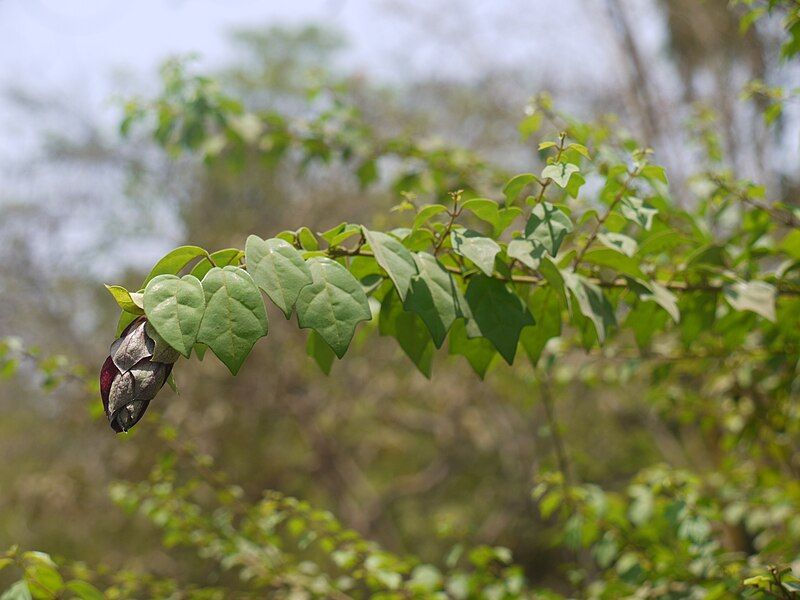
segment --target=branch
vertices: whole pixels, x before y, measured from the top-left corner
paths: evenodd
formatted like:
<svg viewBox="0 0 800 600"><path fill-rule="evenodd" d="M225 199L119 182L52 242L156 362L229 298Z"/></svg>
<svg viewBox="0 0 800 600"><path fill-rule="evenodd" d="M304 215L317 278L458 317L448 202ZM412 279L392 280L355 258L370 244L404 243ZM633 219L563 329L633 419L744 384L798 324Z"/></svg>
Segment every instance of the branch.
<svg viewBox="0 0 800 600"><path fill-rule="evenodd" d="M694 284L680 281L653 281L659 285L673 292L698 292L721 293L724 289L724 284L711 283L707 282ZM515 283L529 285L548 285L547 280L537 275L532 276L526 275L513 275L509 277L504 277L493 273L492 278L509 283ZM629 289L631 284L624 278L619 278L612 280L604 280L592 277L586 277L588 281L602 288L617 289ZM333 258L345 256L375 257L373 252L359 249L329 248L326 252L329 257ZM800 296L800 287L784 284L775 285L777 294L787 296ZM469 277L460 268L449 265L442 265L445 270L463 277Z"/></svg>
<svg viewBox="0 0 800 600"><path fill-rule="evenodd" d="M607 210L602 217L599 217L597 222L587 241L577 254L573 262L573 271L576 270L589 248L597 238L602 227L611 214L614 209L621 200L624 194L629 191L630 185L634 178L639 175L640 168L638 167L632 171L628 171L626 179L623 183L622 187L617 193L610 204Z"/></svg>

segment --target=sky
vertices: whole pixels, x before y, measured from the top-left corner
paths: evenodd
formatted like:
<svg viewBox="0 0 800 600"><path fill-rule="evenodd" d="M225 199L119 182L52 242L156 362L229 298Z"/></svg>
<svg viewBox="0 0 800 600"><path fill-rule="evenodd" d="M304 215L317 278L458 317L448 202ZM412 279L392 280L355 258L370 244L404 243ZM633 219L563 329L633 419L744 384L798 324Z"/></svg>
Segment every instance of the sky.
<svg viewBox="0 0 800 600"><path fill-rule="evenodd" d="M349 43L343 59L348 68L374 79L395 81L412 78L469 78L501 68L522 67L537 80L557 79L560 88L613 85L620 75L601 3L596 0L341 0L254 1L250 0L141 0L132 3L113 0L0 0L0 91L13 87L40 94L60 94L110 128L119 120L118 96L134 90L142 94L156 84L157 66L170 55L198 53L203 70L225 63L232 50L226 35L236 28L314 23L341 31ZM26 143L34 147L38 140L35 125L24 121L0 92L0 159L17 156ZM641 41L658 40L646 18L640 34ZM629 5L638 10L652 4L652 0L629 0Z"/></svg>
<svg viewBox="0 0 800 600"><path fill-rule="evenodd" d="M151 72L167 54L199 52L208 62L223 61L228 49L224 34L235 27L314 22L342 30L350 41L349 59L355 67L368 71L371 75L388 78L412 72L428 75L437 71L467 74L490 67L518 64L525 61L543 67L557 46L565 77L589 77L611 65L585 43L603 33L599 30L592 35L592 25L583 0L548 0L484 2L480 0L299 0L293 2L230 0L142 0L134 3L103 0L0 0L0 84L12 82L79 90L94 102L101 102L108 93L111 73L122 68L139 73ZM592 52L589 66L586 60L587 49Z"/></svg>
<svg viewBox="0 0 800 600"><path fill-rule="evenodd" d="M170 55L199 53L203 70L224 64L232 51L226 35L235 28L314 23L342 31L350 46L343 59L348 69L388 81L416 78L468 78L502 68L523 67L532 78L544 81L557 78L559 86L613 86L619 77L613 43L609 41L610 30L597 0L329 0L258 1L248 0L140 0L132 3L115 0L0 0L0 91L15 87L37 94L60 96L95 123L106 124L111 137L121 114L114 97L124 91L155 91L158 64ZM44 131L53 123L33 122L0 93L0 185L9 197L47 203L60 203L62 193L97 197L95 174L65 173L47 167L42 174L28 157L35 156ZM74 249L89 241L86 228L91 221L103 222L98 212L91 210L86 214L74 214L75 225L60 228L65 239L52 241L54 248L63 243ZM640 31L643 42L658 40L646 18ZM635 10L652 4L652 0L628 0ZM174 242L167 235L152 251L157 252ZM61 120L55 125L68 133L75 124Z"/></svg>

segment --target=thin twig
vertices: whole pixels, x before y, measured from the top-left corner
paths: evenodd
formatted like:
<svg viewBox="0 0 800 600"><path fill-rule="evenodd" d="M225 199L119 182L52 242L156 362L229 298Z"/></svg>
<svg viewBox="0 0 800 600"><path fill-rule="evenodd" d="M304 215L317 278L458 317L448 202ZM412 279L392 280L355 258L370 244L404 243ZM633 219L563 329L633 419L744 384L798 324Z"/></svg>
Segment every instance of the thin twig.
<svg viewBox="0 0 800 600"><path fill-rule="evenodd" d="M656 283L673 292L698 292L721 293L724 289L724 284L719 284L706 282L694 284L681 281L653 281ZM506 282L531 285L548 285L547 279L537 275L514 275L507 277L492 274L492 278ZM630 284L626 278L618 278L611 280L604 280L587 276L588 281L602 288L619 289L630 289ZM327 249L329 257L353 256L374 257L371 251L340 249ZM777 294L787 296L800 296L800 286L782 285L775 285ZM460 268L450 265L441 265L446 271L462 276L466 276Z"/></svg>
<svg viewBox="0 0 800 600"><path fill-rule="evenodd" d="M599 217L595 226L586 242L577 254L573 262L573 271L575 271L579 265L587 251L597 238L603 225L612 213L614 209L628 191L631 183L639 173L639 167L632 171L628 171L626 179L623 184L622 188L616 193L606 212L600 217Z"/></svg>

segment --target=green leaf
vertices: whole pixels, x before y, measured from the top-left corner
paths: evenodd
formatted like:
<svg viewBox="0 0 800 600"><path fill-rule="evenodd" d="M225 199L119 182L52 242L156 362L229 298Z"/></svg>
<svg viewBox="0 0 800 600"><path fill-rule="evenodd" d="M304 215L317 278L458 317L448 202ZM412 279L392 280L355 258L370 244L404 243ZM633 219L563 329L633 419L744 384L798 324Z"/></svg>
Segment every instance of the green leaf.
<svg viewBox="0 0 800 600"><path fill-rule="evenodd" d="M502 248L493 240L484 236L477 232L469 230L459 230L453 229L451 232L451 243L454 251L458 254L470 260L482 271L488 276L491 276L494 269L495 258Z"/></svg>
<svg viewBox="0 0 800 600"><path fill-rule="evenodd" d="M301 247L305 250L314 251L319 250L319 245L315 235L308 227L300 227L295 233Z"/></svg>
<svg viewBox="0 0 800 600"><path fill-rule="evenodd" d="M526 186L536 179L535 175L531 173L522 173L524 174L519 174L510 179L504 186L502 191L506 199L506 205L511 204L515 201Z"/></svg>
<svg viewBox="0 0 800 600"><path fill-rule="evenodd" d="M800 229L793 229L784 237L779 246L779 248L788 254L788 255L796 260L800 260Z"/></svg>
<svg viewBox="0 0 800 600"><path fill-rule="evenodd" d="M536 366L547 343L550 339L561 336L562 320L561 306L557 292L551 286L537 288L529 297L528 306L536 323L534 327L525 327L520 334L520 341L533 366Z"/></svg>
<svg viewBox="0 0 800 600"><path fill-rule="evenodd" d="M615 320L613 308L603 293L600 287L581 276L567 271L561 271L566 286L570 291L577 302L580 312L592 322L595 328L598 340L603 343L606 337L609 327L615 324Z"/></svg>
<svg viewBox="0 0 800 600"><path fill-rule="evenodd" d="M567 148L569 150L573 150L587 159L591 160L591 156L588 150L584 145L576 143L570 143Z"/></svg>
<svg viewBox="0 0 800 600"><path fill-rule="evenodd" d="M680 294L681 327L681 337L684 344L688 347L699 338L702 333L712 327L716 319L718 293L704 292L692 292Z"/></svg>
<svg viewBox="0 0 800 600"><path fill-rule="evenodd" d="M607 247L613 250L620 252L628 257L632 257L636 252L638 248L637 242L633 239L621 233L603 232L598 235L598 240Z"/></svg>
<svg viewBox="0 0 800 600"><path fill-rule="evenodd" d="M621 274L628 275L635 278L646 279L646 275L641 271L638 260L622 254L616 250L608 248L600 248L602 249L591 250L585 253L582 260L587 263L609 268L614 270Z"/></svg>
<svg viewBox="0 0 800 600"><path fill-rule="evenodd" d="M650 347L653 337L658 331L663 329L668 318L667 314L661 310L659 306L653 302L640 302L633 305L625 317L625 327L633 332L637 345L644 350ZM632 283L632 288L639 287Z"/></svg>
<svg viewBox="0 0 800 600"><path fill-rule="evenodd" d="M426 205L420 208L414 220L412 228L415 229L419 228L436 215L448 210L444 205L438 204L434 204L432 205Z"/></svg>
<svg viewBox="0 0 800 600"><path fill-rule="evenodd" d="M637 293L642 301L653 301L664 309L676 323L680 323L680 312L676 296L664 286L654 281L636 280L631 285L632 290Z"/></svg>
<svg viewBox="0 0 800 600"><path fill-rule="evenodd" d="M477 276L471 279L466 291L465 297L473 319L483 337L487 338L497 349L509 365L513 363L521 330L526 326L534 324L534 320L527 308L518 297L510 291L504 282L489 277Z"/></svg>
<svg viewBox="0 0 800 600"><path fill-rule="evenodd" d="M94 586L86 581L76 580L72 580L66 584L66 588L76 596L79 600L104 600L105 597L103 593Z"/></svg>
<svg viewBox="0 0 800 600"><path fill-rule="evenodd" d="M555 291L561 303L562 307L567 308L569 304L564 279L562 273L555 263L549 258L544 256L541 261L539 268L540 271L548 283L549 287Z"/></svg>
<svg viewBox="0 0 800 600"><path fill-rule="evenodd" d="M174 275L159 275L149 282L144 293L145 312L150 323L167 344L188 358L197 338L205 308L205 301L203 285L196 277L189 275L180 278Z"/></svg>
<svg viewBox="0 0 800 600"><path fill-rule="evenodd" d="M607 534L592 548L592 553L600 568L602 569L606 569L611 566L618 555L619 551L618 545L614 539Z"/></svg>
<svg viewBox="0 0 800 600"><path fill-rule="evenodd" d="M123 287L116 285L104 285L122 310L133 315L140 315L144 314L142 303L142 295L138 293L132 293Z"/></svg>
<svg viewBox="0 0 800 600"><path fill-rule="evenodd" d="M358 322L370 320L372 315L366 295L358 281L340 264L328 258L316 257L309 260L308 264L312 277L312 283L301 290L296 305L299 326L316 330L340 358L344 355L354 334Z"/></svg>
<svg viewBox="0 0 800 600"><path fill-rule="evenodd" d="M621 199L620 212L629 220L639 225L648 231L651 228L654 216L658 213L657 209L645 205L643 200L632 196Z"/></svg>
<svg viewBox="0 0 800 600"><path fill-rule="evenodd" d="M24 573L30 593L35 598L57 598L64 585L63 578L52 563L49 564L39 561L27 563Z"/></svg>
<svg viewBox="0 0 800 600"><path fill-rule="evenodd" d="M417 267L411 252L398 240L392 236L381 232L372 232L363 227L363 233L375 256L376 261L388 273L400 296L404 301L411 284L411 280L418 272Z"/></svg>
<svg viewBox="0 0 800 600"><path fill-rule="evenodd" d="M210 257L205 257L197 263L191 271L190 274L197 278L202 280L209 270L215 266L220 267L231 265L235 266L239 264L239 260L243 254L242 251L236 248L228 248L211 253Z"/></svg>
<svg viewBox="0 0 800 600"><path fill-rule="evenodd" d="M573 228L572 221L562 210L547 202L542 202L534 206L525 228L525 237L544 246L552 256L556 255L565 237Z"/></svg>
<svg viewBox="0 0 800 600"><path fill-rule="evenodd" d="M586 182L585 178L579 173L574 173L570 179L565 189L569 196L573 198L577 198L579 194L580 190Z"/></svg>
<svg viewBox="0 0 800 600"><path fill-rule="evenodd" d="M344 222L319 235L327 242L330 247L334 247L355 236L361 234L361 226Z"/></svg>
<svg viewBox="0 0 800 600"><path fill-rule="evenodd" d="M379 316L379 331L382 336L391 336L396 338L401 348L417 367L427 378L431 377L432 362L434 351L434 345L430 333L421 319L417 314L405 311L399 295L390 290L383 299Z"/></svg>
<svg viewBox="0 0 800 600"><path fill-rule="evenodd" d="M480 219L489 223L494 227L498 223L500 207L498 203L493 200L485 198L473 198L463 202L460 206L462 212L465 211L470 212Z"/></svg>
<svg viewBox="0 0 800 600"><path fill-rule="evenodd" d="M509 242L507 249L507 253L509 257L517 260L526 266L533 270L538 270L540 262L546 250L545 246L538 242L527 239L516 239Z"/></svg>
<svg viewBox="0 0 800 600"><path fill-rule="evenodd" d="M257 286L263 290L276 306L283 312L287 319L291 316L293 308L302 289L312 282L311 272L297 249L284 240L273 238L266 241L252 234L246 239L245 254L247 268Z"/></svg>
<svg viewBox="0 0 800 600"><path fill-rule="evenodd" d="M537 111L532 114L527 116L519 123L518 128L521 140L522 141L526 140L541 127L543 116L541 112Z"/></svg>
<svg viewBox="0 0 800 600"><path fill-rule="evenodd" d="M579 172L579 167L571 163L553 163L544 168L541 175L542 179L549 178L553 180L559 187L566 188L572 175Z"/></svg>
<svg viewBox="0 0 800 600"><path fill-rule="evenodd" d="M325 375L329 375L331 370L335 355L332 349L316 331L311 330L307 340L306 351L309 356L312 357L320 369Z"/></svg>
<svg viewBox="0 0 800 600"><path fill-rule="evenodd" d="M657 165L647 165L642 169L641 174L647 179L659 181L665 184L668 184L668 179L664 167Z"/></svg>
<svg viewBox="0 0 800 600"><path fill-rule="evenodd" d="M191 261L201 256L206 256L207 252L202 248L195 246L181 246L169 252L157 262L145 280L142 285L143 288L154 278L159 275L166 274L177 274Z"/></svg>
<svg viewBox="0 0 800 600"><path fill-rule="evenodd" d="M411 287L405 301L405 309L419 315L430 332L435 345L438 349L443 343L449 330L456 318L463 316L463 299L452 276L433 255L423 252L414 255L418 270L418 274L412 281Z"/></svg>
<svg viewBox="0 0 800 600"><path fill-rule="evenodd" d="M174 370L171 370L168 375L166 381L169 386L176 395L181 395L174 376Z"/></svg>
<svg viewBox="0 0 800 600"><path fill-rule="evenodd" d="M32 596L30 590L26 581L22 580L16 582L6 589L0 597L0 600L32 600Z"/></svg>
<svg viewBox="0 0 800 600"><path fill-rule="evenodd" d="M472 368L481 379L484 379L487 371L497 353L496 349L488 339L481 337L470 338L467 333L465 321L459 318L452 326L449 337L449 355L460 355L466 358Z"/></svg>
<svg viewBox="0 0 800 600"><path fill-rule="evenodd" d="M770 321L775 322L776 318L775 302L776 298L776 291L774 286L762 281L738 282L725 285L723 289L723 295L730 305L737 311L751 311L765 318Z"/></svg>
<svg viewBox="0 0 800 600"><path fill-rule="evenodd" d="M206 306L196 341L206 344L235 376L256 341L267 334L268 330L267 314L262 296L250 275L239 267L227 266L223 268L212 268L202 281Z"/></svg>

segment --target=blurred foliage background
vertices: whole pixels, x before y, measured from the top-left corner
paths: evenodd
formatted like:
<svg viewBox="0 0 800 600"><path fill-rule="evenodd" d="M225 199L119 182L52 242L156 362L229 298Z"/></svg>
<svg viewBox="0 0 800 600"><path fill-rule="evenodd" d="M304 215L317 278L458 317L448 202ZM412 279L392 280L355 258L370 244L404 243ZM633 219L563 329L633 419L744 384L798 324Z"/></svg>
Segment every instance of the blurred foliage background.
<svg viewBox="0 0 800 600"><path fill-rule="evenodd" d="M531 496L539 472L557 469L560 451L567 454L574 480L621 492L641 469L662 463L710 476L725 462L725 434L713 426L740 417L721 393L718 403L688 402L691 394L714 394L715 381L690 363L665 386L653 385L650 369L620 357L571 352L545 384L526 364L493 366L483 384L463 362L437 354L431 381L415 371L389 339L357 339L349 354L326 378L304 354L305 334L274 317L268 343L261 343L235 380L215 361L187 363L178 372L179 396L165 388L135 432L115 437L99 417L99 399L79 384L46 380L23 356L19 375L2 382L0 397L0 547L15 543L76 559L202 581L219 577L193 552L160 547L161 531L142 517L119 510L108 496L111 482L144 480L167 443L154 434L159 419L215 459L217 469L242 487L245 499L257 499L270 488L331 510L343 523L390 550L438 563L456 544L506 546L532 582L559 587L557 566L574 557L559 545L561 529L540 515ZM597 19L607 34L601 39L583 40L588 61L595 52L613 55L623 86L561 79L557 67L546 73L530 72L524 61L471 78L399 78L390 84L348 70L339 57L349 41L323 25L252 27L231 33L229 62L212 73L222 88L254 110L275 108L301 119L317 100L308 90L336 89L360 110L376 137L405 136L429 143L462 146L511 171L542 163L535 148L520 142L517 127L528 99L546 90L560 106L588 120L605 120L652 146L659 161L668 167L674 198L686 208L697 204L696 173L711 166L762 181L772 197L790 204L798 192L798 111L793 103L760 117L774 101L768 86L797 84L798 70L780 59L781 27L769 18L741 33L739 11L725 0L577 1L585 19ZM135 127L123 141L116 131L60 94L15 88L5 90L20 118L38 123L39 137L23 171L4 170L10 184L0 194L0 336L20 336L25 343L93 370L104 358L117 309L99 283L112 279L133 289L161 249L182 242L210 248L241 247L248 232L264 236L303 224L321 232L345 220L389 226L399 191L380 184L363 188L347 164L305 164L299 154L272 161L268 150L208 161L194 155L171 156ZM460 26L446 3L432 5L392 3L423 36L444 34L445 25ZM451 50L480 52L480 32L466 23L451 42ZM745 549L754 542L745 531L730 529L731 548ZM651 42L647 27L664 32L656 54L641 50ZM742 102L742 88L754 78L765 83ZM174 63L166 63L163 74L168 82ZM800 468L795 456L790 462L794 477ZM510 35L536 35L510 27ZM58 380L62 364L50 365Z"/></svg>

